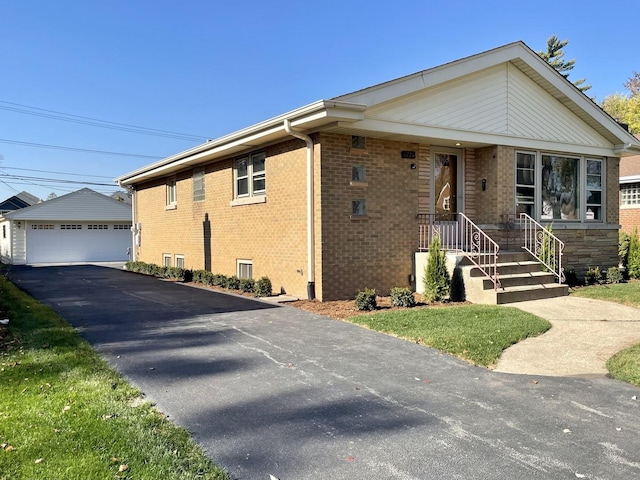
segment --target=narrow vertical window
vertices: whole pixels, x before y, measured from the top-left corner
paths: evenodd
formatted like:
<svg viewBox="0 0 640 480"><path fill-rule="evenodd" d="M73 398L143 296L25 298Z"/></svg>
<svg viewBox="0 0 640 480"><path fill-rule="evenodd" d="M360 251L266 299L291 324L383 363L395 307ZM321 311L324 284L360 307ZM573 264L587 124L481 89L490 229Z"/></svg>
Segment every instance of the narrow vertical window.
<svg viewBox="0 0 640 480"><path fill-rule="evenodd" d="M535 153L517 152L516 157L516 214L525 213L535 219L535 168L536 158Z"/></svg>
<svg viewBox="0 0 640 480"><path fill-rule="evenodd" d="M595 159L587 159L586 205L586 220L603 220L602 201L603 200L602 191L603 182L602 175L602 161Z"/></svg>
<svg viewBox="0 0 640 480"><path fill-rule="evenodd" d="M351 180L355 182L365 182L367 181L366 176L366 170L364 165L359 165L355 166L352 166L352 176Z"/></svg>
<svg viewBox="0 0 640 480"><path fill-rule="evenodd" d="M193 201L201 201L205 199L205 171L204 167L200 167L193 170Z"/></svg>
<svg viewBox="0 0 640 480"><path fill-rule="evenodd" d="M171 179L167 180L166 189L166 206L175 206L177 202L176 182L175 177Z"/></svg>

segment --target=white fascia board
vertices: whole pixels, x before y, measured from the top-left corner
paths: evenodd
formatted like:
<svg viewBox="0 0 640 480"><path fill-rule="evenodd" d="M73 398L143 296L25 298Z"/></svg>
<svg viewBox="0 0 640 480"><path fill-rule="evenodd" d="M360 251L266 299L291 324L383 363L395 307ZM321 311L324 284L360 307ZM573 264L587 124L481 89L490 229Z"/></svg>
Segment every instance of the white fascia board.
<svg viewBox="0 0 640 480"><path fill-rule="evenodd" d="M212 160L253 146L257 146L270 140L288 136L284 129L284 119L290 119L292 127L306 127L338 121L354 121L363 119L366 106L347 102L322 100L235 132L182 152L113 179L118 184L130 185L178 170L182 167L192 164L196 164L206 160Z"/></svg>
<svg viewBox="0 0 640 480"><path fill-rule="evenodd" d="M614 156L611 148L566 143L520 137L496 133L475 132L449 128L409 124L379 120L369 119L346 125L337 124L341 127L348 127L358 130L390 134L424 138L429 141L437 139L473 144L500 145L538 150L599 156Z"/></svg>
<svg viewBox="0 0 640 480"><path fill-rule="evenodd" d="M460 77L480 71L521 57L530 53L520 41L502 47L419 72L355 92L337 97L335 99L365 104L369 107L381 103L450 81Z"/></svg>

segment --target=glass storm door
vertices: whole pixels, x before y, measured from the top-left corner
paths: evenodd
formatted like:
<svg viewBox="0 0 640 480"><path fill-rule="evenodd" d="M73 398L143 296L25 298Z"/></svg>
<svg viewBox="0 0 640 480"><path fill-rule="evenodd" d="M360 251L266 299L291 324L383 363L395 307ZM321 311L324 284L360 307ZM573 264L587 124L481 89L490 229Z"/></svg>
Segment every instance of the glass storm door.
<svg viewBox="0 0 640 480"><path fill-rule="evenodd" d="M435 210L436 218L442 220L453 220L457 211L457 176L458 154L435 152L434 157L434 169L433 167Z"/></svg>

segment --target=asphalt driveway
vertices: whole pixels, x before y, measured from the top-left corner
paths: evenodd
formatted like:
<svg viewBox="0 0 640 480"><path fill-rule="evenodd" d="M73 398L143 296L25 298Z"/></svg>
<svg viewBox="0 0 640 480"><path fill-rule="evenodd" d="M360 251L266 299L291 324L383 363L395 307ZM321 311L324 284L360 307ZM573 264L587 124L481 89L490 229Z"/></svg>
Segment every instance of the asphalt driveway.
<svg viewBox="0 0 640 480"><path fill-rule="evenodd" d="M609 379L539 377L490 372L424 347L296 309L185 286L113 269L93 266L39 267L13 267L10 279L33 296L52 307L84 334L100 353L175 422L189 429L211 457L240 479L269 479L270 474L280 479L363 479L605 479L640 478L640 389Z"/></svg>

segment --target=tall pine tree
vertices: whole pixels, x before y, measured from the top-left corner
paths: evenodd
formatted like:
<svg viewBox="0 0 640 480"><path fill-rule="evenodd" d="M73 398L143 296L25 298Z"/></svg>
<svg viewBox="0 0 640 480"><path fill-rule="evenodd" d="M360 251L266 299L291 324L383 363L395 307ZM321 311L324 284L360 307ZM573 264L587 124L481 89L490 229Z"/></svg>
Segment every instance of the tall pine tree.
<svg viewBox="0 0 640 480"><path fill-rule="evenodd" d="M560 40L555 35L551 35L547 41L547 51L539 51L538 55L563 76L568 79L569 73L575 66L575 59L567 60L564 59L564 53L563 49L567 46L569 40ZM589 90L592 86L584 84L585 79L580 79L573 82L574 85L583 92Z"/></svg>

